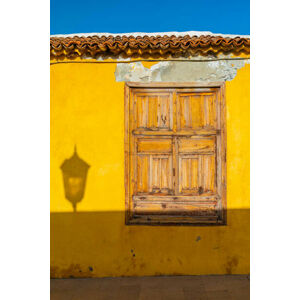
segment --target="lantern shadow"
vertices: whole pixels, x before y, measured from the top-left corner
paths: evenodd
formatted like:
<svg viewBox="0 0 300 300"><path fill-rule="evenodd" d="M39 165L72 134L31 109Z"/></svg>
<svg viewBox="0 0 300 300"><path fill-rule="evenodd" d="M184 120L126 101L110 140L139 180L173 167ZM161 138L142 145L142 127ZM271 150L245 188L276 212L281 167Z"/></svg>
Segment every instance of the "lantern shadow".
<svg viewBox="0 0 300 300"><path fill-rule="evenodd" d="M73 211L76 212L76 208L77 204L83 199L85 190L87 175L88 170L91 166L78 156L76 146L75 144L73 156L66 160L62 163L61 168L63 175L64 188L65 194L65 198L70 201L73 207Z"/></svg>

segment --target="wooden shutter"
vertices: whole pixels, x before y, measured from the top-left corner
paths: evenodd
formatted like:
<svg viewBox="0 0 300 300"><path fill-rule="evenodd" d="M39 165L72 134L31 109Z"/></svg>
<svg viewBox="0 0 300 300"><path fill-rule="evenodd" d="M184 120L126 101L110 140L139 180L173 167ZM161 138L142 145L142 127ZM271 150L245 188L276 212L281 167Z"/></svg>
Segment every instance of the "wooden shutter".
<svg viewBox="0 0 300 300"><path fill-rule="evenodd" d="M126 201L126 224L224 224L226 220L225 216L226 202L226 182L225 103L223 85L199 87L192 87L184 86L178 87L163 85L154 85L142 87L138 84L126 84L125 93L125 173Z"/></svg>

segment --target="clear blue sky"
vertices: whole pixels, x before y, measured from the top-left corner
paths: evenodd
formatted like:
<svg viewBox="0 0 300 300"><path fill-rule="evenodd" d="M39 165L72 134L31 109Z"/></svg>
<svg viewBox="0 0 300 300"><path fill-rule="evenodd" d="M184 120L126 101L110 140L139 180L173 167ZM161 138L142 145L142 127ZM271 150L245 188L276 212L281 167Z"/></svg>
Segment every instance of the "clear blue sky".
<svg viewBox="0 0 300 300"><path fill-rule="evenodd" d="M250 0L195 0L183 1L175 0L171 1L165 0L130 0L105 0L50 0L50 30L51 34L62 34L77 33L100 32L120 33L131 32L153 32L176 31L210 31L215 33L236 34L246 35L250 33Z"/></svg>

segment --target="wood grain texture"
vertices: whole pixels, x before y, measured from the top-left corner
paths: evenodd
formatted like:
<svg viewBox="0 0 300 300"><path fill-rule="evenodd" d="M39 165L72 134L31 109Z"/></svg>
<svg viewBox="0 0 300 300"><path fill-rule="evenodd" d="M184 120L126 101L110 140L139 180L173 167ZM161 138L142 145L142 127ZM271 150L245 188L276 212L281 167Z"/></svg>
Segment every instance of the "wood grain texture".
<svg viewBox="0 0 300 300"><path fill-rule="evenodd" d="M151 225L168 224L178 225L187 224L197 225L210 224L226 225L226 140L225 111L225 93L223 84L204 85L194 84L178 85L174 83L166 84L131 84L125 84L125 180L126 202L126 224L147 224Z"/></svg>

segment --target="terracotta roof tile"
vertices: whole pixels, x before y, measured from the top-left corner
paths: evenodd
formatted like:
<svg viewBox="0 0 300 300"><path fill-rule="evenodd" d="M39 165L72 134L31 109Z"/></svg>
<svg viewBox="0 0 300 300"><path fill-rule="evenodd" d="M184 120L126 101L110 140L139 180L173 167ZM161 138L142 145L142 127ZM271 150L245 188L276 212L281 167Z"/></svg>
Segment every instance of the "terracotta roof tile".
<svg viewBox="0 0 300 300"><path fill-rule="evenodd" d="M250 38L238 37L226 37L209 35L193 36L187 35L183 36L167 35L162 36L158 35L154 36L125 36L98 36L94 36L50 37L50 52L51 58L60 58L90 57L95 58L101 55L113 56L120 55L125 57L138 56L169 56L202 55L224 53L250 53Z"/></svg>

